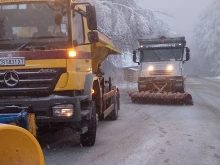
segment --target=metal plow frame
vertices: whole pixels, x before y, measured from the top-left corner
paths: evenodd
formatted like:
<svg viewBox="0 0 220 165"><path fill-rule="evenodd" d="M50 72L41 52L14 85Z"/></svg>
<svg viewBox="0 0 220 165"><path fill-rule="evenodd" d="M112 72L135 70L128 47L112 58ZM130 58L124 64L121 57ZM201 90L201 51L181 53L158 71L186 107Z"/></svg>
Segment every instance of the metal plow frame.
<svg viewBox="0 0 220 165"><path fill-rule="evenodd" d="M131 99L133 103L151 104L159 104L182 105L193 105L193 103L192 96L188 93L181 93L163 92L154 92L144 91L140 92L136 91L131 91L129 92L128 92Z"/></svg>

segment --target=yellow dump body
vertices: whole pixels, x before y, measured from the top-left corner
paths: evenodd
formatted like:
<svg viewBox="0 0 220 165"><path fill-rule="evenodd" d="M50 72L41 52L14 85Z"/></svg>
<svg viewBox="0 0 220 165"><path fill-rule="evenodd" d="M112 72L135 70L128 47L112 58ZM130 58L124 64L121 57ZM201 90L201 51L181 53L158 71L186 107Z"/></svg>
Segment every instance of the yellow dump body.
<svg viewBox="0 0 220 165"><path fill-rule="evenodd" d="M99 65L100 64L111 54L121 54L121 52L115 48L114 44L113 43L108 37L103 34L99 32L99 37L100 41L99 42L94 44L91 46L92 60L92 67L94 74L97 70Z"/></svg>
<svg viewBox="0 0 220 165"><path fill-rule="evenodd" d="M0 124L0 165L16 165L14 164L23 165L43 165L45 164L42 150L39 144L33 135L24 129L19 127L10 125Z"/></svg>

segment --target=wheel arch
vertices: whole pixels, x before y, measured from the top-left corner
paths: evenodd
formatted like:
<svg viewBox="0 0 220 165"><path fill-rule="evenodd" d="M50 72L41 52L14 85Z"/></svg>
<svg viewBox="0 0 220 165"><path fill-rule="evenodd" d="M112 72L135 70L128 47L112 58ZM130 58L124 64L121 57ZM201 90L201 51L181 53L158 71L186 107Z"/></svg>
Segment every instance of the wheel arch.
<svg viewBox="0 0 220 165"><path fill-rule="evenodd" d="M89 100L94 101L95 101L96 109L96 111L100 117L101 113L102 115L102 92L100 80L97 76L93 74L90 74L86 76L85 86L84 89L84 95L89 95ZM91 92L91 89L95 90L94 91L94 93Z"/></svg>
<svg viewBox="0 0 220 165"><path fill-rule="evenodd" d="M87 74L85 79L84 90L84 95L90 96L89 97L89 99L92 100L92 94L91 89L93 89L93 85L94 81L98 81L98 79L95 74Z"/></svg>

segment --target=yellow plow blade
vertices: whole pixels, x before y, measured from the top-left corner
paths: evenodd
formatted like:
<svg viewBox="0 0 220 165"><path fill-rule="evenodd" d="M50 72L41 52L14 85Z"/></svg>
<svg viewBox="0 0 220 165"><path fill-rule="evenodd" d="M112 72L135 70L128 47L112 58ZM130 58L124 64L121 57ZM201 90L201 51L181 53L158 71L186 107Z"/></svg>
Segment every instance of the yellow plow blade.
<svg viewBox="0 0 220 165"><path fill-rule="evenodd" d="M32 134L26 130L22 128L16 126L3 124L0 124L0 165L14 165L18 164L19 165L45 165L43 154L42 150L38 142Z"/></svg>

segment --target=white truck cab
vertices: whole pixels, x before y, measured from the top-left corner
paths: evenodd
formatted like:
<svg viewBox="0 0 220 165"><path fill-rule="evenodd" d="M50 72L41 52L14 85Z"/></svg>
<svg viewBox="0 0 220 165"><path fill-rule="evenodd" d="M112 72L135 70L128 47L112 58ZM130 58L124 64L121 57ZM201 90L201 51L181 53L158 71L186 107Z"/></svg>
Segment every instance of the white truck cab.
<svg viewBox="0 0 220 165"><path fill-rule="evenodd" d="M138 87L139 91L163 92L178 92L183 93L185 92L184 87L184 80L185 74L184 76L183 62L190 60L190 50L186 45L185 37L171 38L166 38L162 36L161 38L157 39L140 39L139 42L140 46L138 50L134 50L133 55L133 61L139 64L139 72ZM137 51L139 55L139 62L137 62Z"/></svg>

